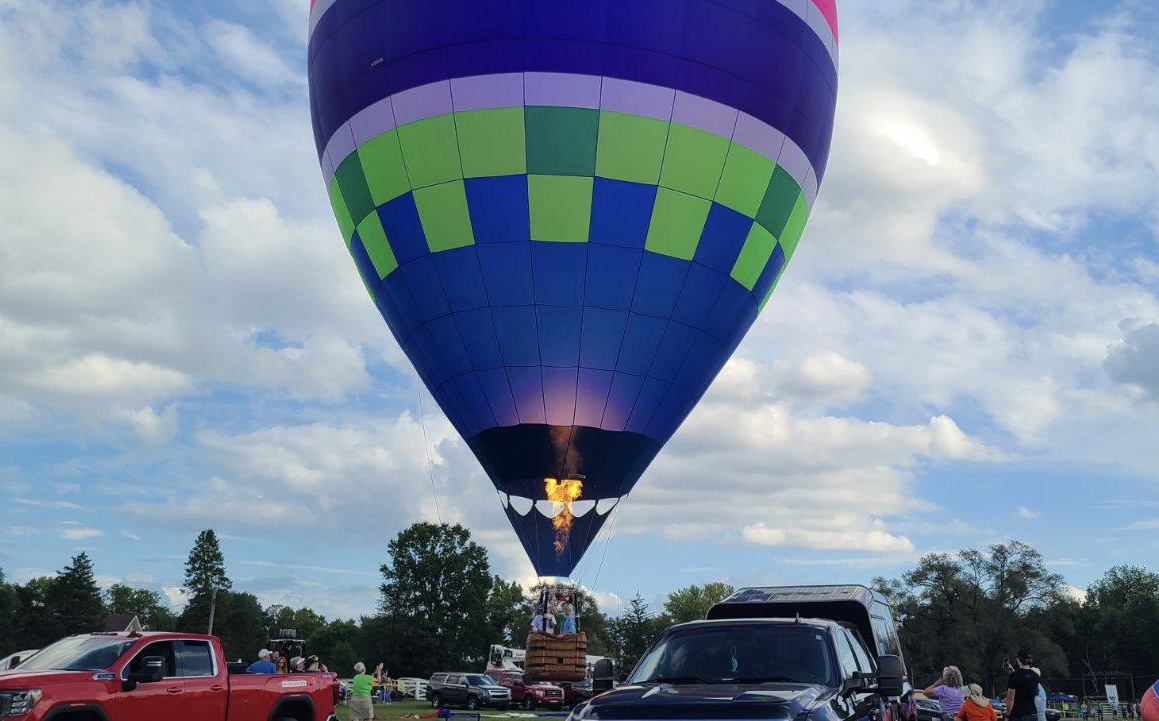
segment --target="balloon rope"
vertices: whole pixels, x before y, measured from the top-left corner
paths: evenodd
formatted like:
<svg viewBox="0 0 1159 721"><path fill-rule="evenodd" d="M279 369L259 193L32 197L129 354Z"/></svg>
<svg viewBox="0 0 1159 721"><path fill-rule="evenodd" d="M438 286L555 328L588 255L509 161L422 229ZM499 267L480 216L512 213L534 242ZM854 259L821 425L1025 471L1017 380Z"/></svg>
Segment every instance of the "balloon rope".
<svg viewBox="0 0 1159 721"><path fill-rule="evenodd" d="M420 420L423 437L423 446L426 457L427 468L432 488L432 494L435 506L436 512L440 525L443 523L437 493L437 491L429 449L428 437L425 422L425 414L423 408L423 396L422 392L423 386L420 378L418 385L418 396L420 416Z"/></svg>
<svg viewBox="0 0 1159 721"><path fill-rule="evenodd" d="M596 574L591 587L594 594L601 573L605 558L613 536L616 523L621 510L622 505L626 504L628 497L624 496L621 501L612 511L613 515L609 529L609 532Z"/></svg>

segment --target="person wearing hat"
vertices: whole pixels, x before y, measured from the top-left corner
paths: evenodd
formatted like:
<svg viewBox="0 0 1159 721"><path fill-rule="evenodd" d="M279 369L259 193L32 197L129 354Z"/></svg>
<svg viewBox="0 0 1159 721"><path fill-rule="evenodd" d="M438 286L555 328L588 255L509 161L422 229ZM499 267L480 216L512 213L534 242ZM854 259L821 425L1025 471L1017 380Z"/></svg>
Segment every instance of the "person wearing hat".
<svg viewBox="0 0 1159 721"><path fill-rule="evenodd" d="M983 693L982 686L971 682L966 688L967 693L963 702L955 717L961 721L997 721L997 713L990 701Z"/></svg>
<svg viewBox="0 0 1159 721"><path fill-rule="evenodd" d="M274 664L270 661L271 652L267 649L261 649L258 654L258 660L246 668L246 673L259 674L273 674L277 673L277 669Z"/></svg>
<svg viewBox="0 0 1159 721"><path fill-rule="evenodd" d="M1033 670L1033 655L1026 649L1019 651L1016 659L1018 666L1012 669L1008 678L1008 688L1006 694L1006 717L1012 721L1038 721L1038 714L1036 701L1040 682L1039 674Z"/></svg>

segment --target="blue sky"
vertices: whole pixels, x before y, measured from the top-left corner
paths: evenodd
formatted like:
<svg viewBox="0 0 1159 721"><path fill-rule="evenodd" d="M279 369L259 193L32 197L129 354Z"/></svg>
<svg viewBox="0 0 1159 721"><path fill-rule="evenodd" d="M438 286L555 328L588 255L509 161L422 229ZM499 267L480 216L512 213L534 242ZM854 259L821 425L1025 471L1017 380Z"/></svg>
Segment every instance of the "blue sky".
<svg viewBox="0 0 1159 721"><path fill-rule="evenodd" d="M1150 90L1159 72L1159 14L1146 3L873 1L842 5L840 96L830 170L800 249L769 307L700 406L654 464L575 574L613 610L637 592L657 604L668 590L692 583L860 582L906 570L922 554L1017 539L1031 543L1079 590L1116 562L1152 563L1159 519L1159 98ZM162 591L178 604L183 561L197 530L218 529L235 586L268 602L312 606L332 617L372 612L387 540L415 519L461 521L487 546L499 574L528 581L532 572L484 475L418 382L363 291L329 213L313 150L305 86L306 0L256 0L250 3L0 1L0 380L0 568L17 581L52 572L83 548L94 558L102 584L118 581Z"/></svg>

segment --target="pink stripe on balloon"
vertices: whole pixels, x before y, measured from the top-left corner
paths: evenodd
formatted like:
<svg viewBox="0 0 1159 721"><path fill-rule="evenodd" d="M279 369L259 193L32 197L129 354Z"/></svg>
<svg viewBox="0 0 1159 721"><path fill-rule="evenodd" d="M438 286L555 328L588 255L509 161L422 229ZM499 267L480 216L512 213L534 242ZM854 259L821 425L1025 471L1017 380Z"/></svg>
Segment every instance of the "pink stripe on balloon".
<svg viewBox="0 0 1159 721"><path fill-rule="evenodd" d="M836 0L811 0L817 9L822 13L833 34L834 40L838 39L838 28Z"/></svg>

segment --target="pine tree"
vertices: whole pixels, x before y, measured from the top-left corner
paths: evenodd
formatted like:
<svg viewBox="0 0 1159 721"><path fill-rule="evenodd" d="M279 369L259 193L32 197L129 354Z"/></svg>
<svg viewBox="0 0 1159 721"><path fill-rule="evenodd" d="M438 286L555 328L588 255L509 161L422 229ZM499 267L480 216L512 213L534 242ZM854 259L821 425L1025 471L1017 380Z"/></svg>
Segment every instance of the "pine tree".
<svg viewBox="0 0 1159 721"><path fill-rule="evenodd" d="M98 630L105 613L100 591L95 581L92 562L84 551L72 558L71 563L59 572L53 583L53 593L52 604L55 618L66 633L85 633Z"/></svg>
<svg viewBox="0 0 1159 721"><path fill-rule="evenodd" d="M186 562L184 587L188 593L194 596L209 594L214 590L228 590L232 588L232 583L225 573L224 558L216 533L213 529L206 529L199 534Z"/></svg>
<svg viewBox="0 0 1159 721"><path fill-rule="evenodd" d="M178 624L179 630L204 633L207 627L211 608L215 591L228 591L232 586L230 579L226 576L224 558L216 533L210 528L199 533L185 566L185 578L184 587L187 593L188 603L181 615ZM225 606L225 593L220 593L217 600L219 610Z"/></svg>

